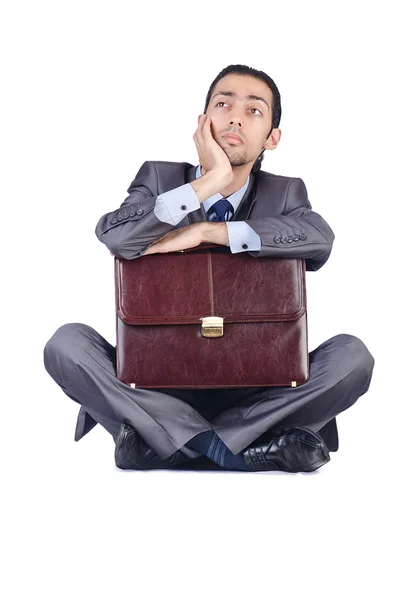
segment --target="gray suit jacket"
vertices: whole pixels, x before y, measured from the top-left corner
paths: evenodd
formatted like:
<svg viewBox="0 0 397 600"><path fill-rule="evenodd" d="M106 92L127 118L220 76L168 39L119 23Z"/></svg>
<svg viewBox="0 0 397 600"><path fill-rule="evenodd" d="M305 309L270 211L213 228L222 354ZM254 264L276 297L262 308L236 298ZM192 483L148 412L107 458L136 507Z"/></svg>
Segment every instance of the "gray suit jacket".
<svg viewBox="0 0 397 600"><path fill-rule="evenodd" d="M265 257L301 258L306 260L306 268L313 271L318 270L327 260L331 252L334 236L332 229L320 215L312 210L308 197L306 187L302 179L278 175L260 170L259 172L250 174L248 186L239 206L231 221L246 221L261 238L261 248L259 252L248 252L254 257ZM197 210L190 213L175 226L159 220L154 213L154 209L158 195L194 180L197 167L186 162L152 161L145 161L142 165L127 191L128 195L119 208L107 213L100 218L95 229L95 234L116 257L127 259L137 259L149 246L172 229L186 226L193 223L208 220L203 205Z"/></svg>

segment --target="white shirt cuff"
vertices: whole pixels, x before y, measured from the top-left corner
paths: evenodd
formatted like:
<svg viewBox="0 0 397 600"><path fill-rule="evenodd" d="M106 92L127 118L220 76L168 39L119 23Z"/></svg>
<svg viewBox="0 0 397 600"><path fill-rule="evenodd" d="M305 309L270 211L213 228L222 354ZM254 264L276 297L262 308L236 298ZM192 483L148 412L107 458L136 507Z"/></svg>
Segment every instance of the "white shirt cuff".
<svg viewBox="0 0 397 600"><path fill-rule="evenodd" d="M259 235L244 221L227 221L226 223L228 231L229 241L229 245L232 253L236 253L246 251L259 251L261 248L261 240Z"/></svg>
<svg viewBox="0 0 397 600"><path fill-rule="evenodd" d="M197 197L197 195L190 183L188 183L157 196L154 213L159 220L176 225L189 213L200 208L200 203Z"/></svg>

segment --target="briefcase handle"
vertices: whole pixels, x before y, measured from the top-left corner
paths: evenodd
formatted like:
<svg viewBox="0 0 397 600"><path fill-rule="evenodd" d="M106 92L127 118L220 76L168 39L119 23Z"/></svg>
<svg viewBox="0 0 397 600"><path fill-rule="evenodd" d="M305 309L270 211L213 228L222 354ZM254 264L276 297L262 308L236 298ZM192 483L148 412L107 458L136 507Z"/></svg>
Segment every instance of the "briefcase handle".
<svg viewBox="0 0 397 600"><path fill-rule="evenodd" d="M212 249L222 252L231 254L230 248L227 246L211 243L202 243L195 247L182 250L168 252L168 254L186 253L197 252L203 252Z"/></svg>

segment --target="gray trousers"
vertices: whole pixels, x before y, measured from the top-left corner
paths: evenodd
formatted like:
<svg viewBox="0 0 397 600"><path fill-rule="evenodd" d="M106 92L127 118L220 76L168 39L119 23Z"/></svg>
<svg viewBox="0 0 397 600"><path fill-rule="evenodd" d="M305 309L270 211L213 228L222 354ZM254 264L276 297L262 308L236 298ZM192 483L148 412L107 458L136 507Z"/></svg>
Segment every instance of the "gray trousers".
<svg viewBox="0 0 397 600"><path fill-rule="evenodd" d="M336 416L351 406L368 390L374 365L374 359L363 342L353 335L339 334L324 342L309 354L310 376L306 383L295 388L285 387L261 387L193 390L187 389L152 389L132 388L116 378L116 349L91 326L81 323L68 323L59 327L44 346L44 364L47 371L68 397L80 405L75 434L77 442L99 422L116 439L122 422L131 424L151 448L162 458L166 458L179 449L192 458L199 456L199 452L184 445L199 433L213 429L234 454L239 453L267 431L275 432L295 426L304 426L320 434L331 451L336 451L339 445Z"/></svg>

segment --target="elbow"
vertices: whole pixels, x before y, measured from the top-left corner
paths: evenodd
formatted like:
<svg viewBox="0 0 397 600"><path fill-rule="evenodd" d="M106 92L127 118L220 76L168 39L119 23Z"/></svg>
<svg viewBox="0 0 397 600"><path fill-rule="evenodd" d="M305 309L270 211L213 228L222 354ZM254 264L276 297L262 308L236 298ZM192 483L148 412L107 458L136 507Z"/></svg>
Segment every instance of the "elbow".
<svg viewBox="0 0 397 600"><path fill-rule="evenodd" d="M328 260L330 256L332 248L332 243L320 253L317 253L315 256L306 258L306 271L316 271L320 269Z"/></svg>
<svg viewBox="0 0 397 600"><path fill-rule="evenodd" d="M96 230L96 235L99 241L106 246L106 247L115 257L120 258L127 259L134 258L134 256L131 256L133 249L124 247L116 240L111 237L106 235L106 233L102 233L101 235L98 235Z"/></svg>
<svg viewBox="0 0 397 600"><path fill-rule="evenodd" d="M106 244L107 247L114 256L120 259L128 260L132 260L140 257L145 250L141 248L137 248L130 244L128 247L124 245L116 244Z"/></svg>
<svg viewBox="0 0 397 600"><path fill-rule="evenodd" d="M306 270L311 271L316 271L320 269L328 260L330 256L333 246L335 235L333 231L329 225L324 220L322 231L323 240L321 244L321 248L315 252L312 256L307 257L306 262Z"/></svg>
<svg viewBox="0 0 397 600"><path fill-rule="evenodd" d="M128 242L122 234L122 231L120 227L115 227L108 229L104 229L99 222L95 229L96 236L100 242L104 244L111 253L117 258L129 260L139 257L145 249L130 241Z"/></svg>
<svg viewBox="0 0 397 600"><path fill-rule="evenodd" d="M325 240L325 241L329 246L329 251L328 255L331 252L332 246L335 239L335 235L332 229L327 222L324 221L323 225L324 227L323 232L323 236Z"/></svg>

